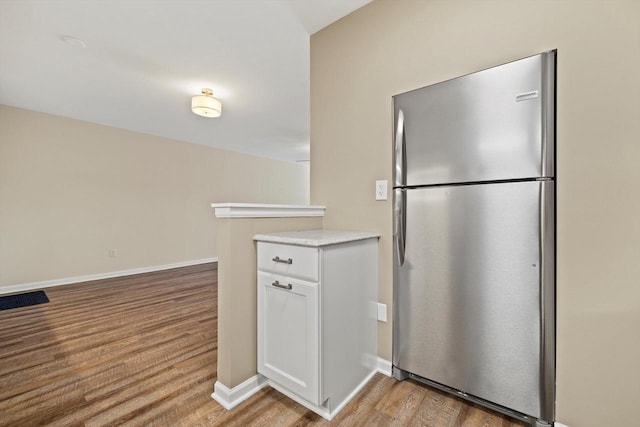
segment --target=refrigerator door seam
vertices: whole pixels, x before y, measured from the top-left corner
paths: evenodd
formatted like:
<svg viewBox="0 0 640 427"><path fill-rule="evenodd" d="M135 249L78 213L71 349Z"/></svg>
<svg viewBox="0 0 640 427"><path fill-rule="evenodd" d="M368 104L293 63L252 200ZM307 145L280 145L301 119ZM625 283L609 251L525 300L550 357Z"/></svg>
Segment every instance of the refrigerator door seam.
<svg viewBox="0 0 640 427"><path fill-rule="evenodd" d="M449 187L476 185L496 184L511 183L523 182L540 181L554 181L554 177L533 177L529 178L508 179L500 180L483 181L463 182L459 182L436 184L414 185L394 186L393 189L413 189L426 188Z"/></svg>

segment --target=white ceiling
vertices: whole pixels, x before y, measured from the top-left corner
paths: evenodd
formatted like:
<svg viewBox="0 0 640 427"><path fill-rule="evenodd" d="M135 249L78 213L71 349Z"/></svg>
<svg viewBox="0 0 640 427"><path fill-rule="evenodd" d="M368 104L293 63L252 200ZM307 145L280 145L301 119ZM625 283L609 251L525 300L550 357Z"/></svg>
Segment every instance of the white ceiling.
<svg viewBox="0 0 640 427"><path fill-rule="evenodd" d="M309 35L371 1L367 0L93 0L1 0L0 5L0 103L145 133L292 162L309 159ZM209 87L223 103L223 115L217 119L199 117L190 112L190 98L204 87ZM65 44L62 35L72 35L87 44L84 48Z"/></svg>

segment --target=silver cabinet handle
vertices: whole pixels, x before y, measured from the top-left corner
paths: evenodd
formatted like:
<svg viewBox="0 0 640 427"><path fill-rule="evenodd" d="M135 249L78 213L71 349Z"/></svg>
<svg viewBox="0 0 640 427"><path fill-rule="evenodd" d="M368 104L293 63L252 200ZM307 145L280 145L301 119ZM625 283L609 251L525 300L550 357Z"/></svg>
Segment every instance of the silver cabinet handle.
<svg viewBox="0 0 640 427"><path fill-rule="evenodd" d="M285 260L280 258L278 257L280 256L275 256L272 260L272 261L280 263L288 264L292 264L292 258L289 258Z"/></svg>
<svg viewBox="0 0 640 427"><path fill-rule="evenodd" d="M272 285L273 286L289 290L293 289L291 284L283 285L278 282L277 280L273 282Z"/></svg>

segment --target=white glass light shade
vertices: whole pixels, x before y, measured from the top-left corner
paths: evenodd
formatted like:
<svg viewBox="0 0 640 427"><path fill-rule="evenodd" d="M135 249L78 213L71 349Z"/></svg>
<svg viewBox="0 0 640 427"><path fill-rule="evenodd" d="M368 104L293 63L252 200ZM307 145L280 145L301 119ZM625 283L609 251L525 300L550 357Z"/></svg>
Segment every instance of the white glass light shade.
<svg viewBox="0 0 640 427"><path fill-rule="evenodd" d="M221 101L216 98L212 96L212 91L209 89L202 89L202 95L196 95L192 97L191 109L194 114L204 117L220 117L222 109Z"/></svg>

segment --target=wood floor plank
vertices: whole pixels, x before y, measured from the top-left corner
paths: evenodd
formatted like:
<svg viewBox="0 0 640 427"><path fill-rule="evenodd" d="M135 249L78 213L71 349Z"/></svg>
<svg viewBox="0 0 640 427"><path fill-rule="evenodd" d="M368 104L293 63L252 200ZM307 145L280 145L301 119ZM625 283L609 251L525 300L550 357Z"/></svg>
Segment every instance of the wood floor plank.
<svg viewBox="0 0 640 427"><path fill-rule="evenodd" d="M352 401L330 422L270 388L265 388L231 411L227 411L210 397L216 377L217 361L217 265L213 263L170 270L47 288L50 303L0 312L0 426L159 426L256 426L343 426L513 427L525 424L411 381L398 382L394 379L377 374Z"/></svg>
<svg viewBox="0 0 640 427"><path fill-rule="evenodd" d="M456 399L448 398L445 394L434 392L430 390L419 409L415 414L413 418L409 423L411 425L436 425L444 427L454 427L458 421L463 403Z"/></svg>
<svg viewBox="0 0 640 427"><path fill-rule="evenodd" d="M393 419L395 424L406 425L420 407L427 394L427 389L416 387L410 381L396 382L392 387L386 399L382 401L374 408Z"/></svg>

